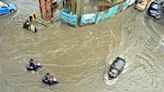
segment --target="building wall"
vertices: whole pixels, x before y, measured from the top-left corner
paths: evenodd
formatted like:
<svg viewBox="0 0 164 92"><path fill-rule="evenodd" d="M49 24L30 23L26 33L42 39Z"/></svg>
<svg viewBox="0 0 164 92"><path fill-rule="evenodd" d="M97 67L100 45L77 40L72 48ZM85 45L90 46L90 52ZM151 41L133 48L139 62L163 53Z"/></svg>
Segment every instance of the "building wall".
<svg viewBox="0 0 164 92"><path fill-rule="evenodd" d="M126 9L126 8L136 2L134 1L136 0L126 0L125 2L121 3L118 4L104 11L97 12L86 14L82 14L80 20L80 22L79 24L78 21L79 17L78 19L77 15L73 15L64 11L61 11L60 16L60 20L61 18L62 22L75 26L79 26L77 25L80 24L82 26L92 24L96 24L103 20L104 20L113 16L117 14L118 12L123 10Z"/></svg>

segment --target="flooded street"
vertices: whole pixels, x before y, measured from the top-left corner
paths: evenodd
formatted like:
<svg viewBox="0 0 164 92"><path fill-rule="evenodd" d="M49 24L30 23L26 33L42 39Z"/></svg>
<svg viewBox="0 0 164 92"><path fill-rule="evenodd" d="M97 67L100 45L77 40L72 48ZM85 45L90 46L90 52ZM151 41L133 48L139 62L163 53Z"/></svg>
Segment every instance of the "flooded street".
<svg viewBox="0 0 164 92"><path fill-rule="evenodd" d="M0 16L0 84L0 88L1 92L160 92L164 91L164 69L164 25L159 23L155 22L155 20L143 12L140 12L131 7L124 11L119 13L115 16L110 19L103 21L98 24L75 28L61 23L60 22L56 25L50 28L39 29L37 33L33 33L29 31L24 31L22 28L22 24L29 15L34 12L39 12L39 9L37 0L13 0L12 2L16 4L18 9L16 13L9 15ZM118 56L124 58L127 62L125 68L123 72L114 83L111 84L111 81L104 80L109 64ZM59 84L52 86L48 86L42 83L41 80L47 72L52 72L60 82ZM43 68L42 68L36 72L30 72L25 69L27 62L30 58L36 59L39 63L43 64Z"/></svg>

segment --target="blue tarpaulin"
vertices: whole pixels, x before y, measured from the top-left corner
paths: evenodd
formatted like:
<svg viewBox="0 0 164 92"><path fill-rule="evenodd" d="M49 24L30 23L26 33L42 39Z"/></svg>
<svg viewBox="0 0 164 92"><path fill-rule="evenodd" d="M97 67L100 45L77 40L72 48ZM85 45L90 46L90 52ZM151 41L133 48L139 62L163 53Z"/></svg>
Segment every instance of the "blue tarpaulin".
<svg viewBox="0 0 164 92"><path fill-rule="evenodd" d="M96 14L94 13L90 13L92 14L83 14L81 17L80 25L94 24L96 21Z"/></svg>
<svg viewBox="0 0 164 92"><path fill-rule="evenodd" d="M118 5L117 5L115 6L114 6L110 8L106 11L102 12L99 12L97 16L96 23L100 22L100 21L113 16L118 12Z"/></svg>
<svg viewBox="0 0 164 92"><path fill-rule="evenodd" d="M60 20L64 23L69 24L73 26L77 26L77 16L75 15L73 15L63 10L60 12Z"/></svg>
<svg viewBox="0 0 164 92"><path fill-rule="evenodd" d="M126 0L126 2L124 2L123 7L123 9L125 9L129 6L135 3L136 0Z"/></svg>
<svg viewBox="0 0 164 92"><path fill-rule="evenodd" d="M108 13L109 17L111 17L115 15L118 11L118 5L115 6L111 8L109 8Z"/></svg>
<svg viewBox="0 0 164 92"><path fill-rule="evenodd" d="M96 18L96 23L97 23L109 17L107 12L98 12L97 19Z"/></svg>

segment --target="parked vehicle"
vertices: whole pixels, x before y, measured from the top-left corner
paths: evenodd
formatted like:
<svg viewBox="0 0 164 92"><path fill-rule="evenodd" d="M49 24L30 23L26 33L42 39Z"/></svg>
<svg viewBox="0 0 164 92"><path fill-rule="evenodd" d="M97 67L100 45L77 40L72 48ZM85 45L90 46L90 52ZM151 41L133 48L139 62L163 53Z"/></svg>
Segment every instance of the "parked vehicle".
<svg viewBox="0 0 164 92"><path fill-rule="evenodd" d="M153 17L157 19L159 19L161 16L160 4L157 2L155 1L151 3L149 8L148 9L148 14Z"/></svg>
<svg viewBox="0 0 164 92"><path fill-rule="evenodd" d="M23 22L23 28L29 31L33 31L31 32L35 33L37 32L37 28L32 24L31 23L29 20L26 20L24 24Z"/></svg>
<svg viewBox="0 0 164 92"><path fill-rule="evenodd" d="M126 62L125 60L119 57L117 57L110 66L109 69L108 74L109 80L113 79L118 77L123 70Z"/></svg>
<svg viewBox="0 0 164 92"><path fill-rule="evenodd" d="M16 7L13 3L9 2L5 3L1 1L0 2L0 15L2 15L7 14L11 12L16 11Z"/></svg>
<svg viewBox="0 0 164 92"><path fill-rule="evenodd" d="M136 3L135 8L141 11L144 11L146 8L149 2L149 0L137 0Z"/></svg>

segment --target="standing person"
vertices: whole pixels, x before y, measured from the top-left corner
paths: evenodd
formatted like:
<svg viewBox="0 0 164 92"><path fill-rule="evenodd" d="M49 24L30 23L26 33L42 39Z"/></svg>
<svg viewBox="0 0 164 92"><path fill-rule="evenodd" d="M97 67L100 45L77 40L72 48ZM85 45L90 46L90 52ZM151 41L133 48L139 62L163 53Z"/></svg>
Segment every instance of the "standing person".
<svg viewBox="0 0 164 92"><path fill-rule="evenodd" d="M29 21L32 22L32 16L29 16Z"/></svg>
<svg viewBox="0 0 164 92"><path fill-rule="evenodd" d="M70 0L63 0L63 8L68 12L72 11L71 10L71 4Z"/></svg>

